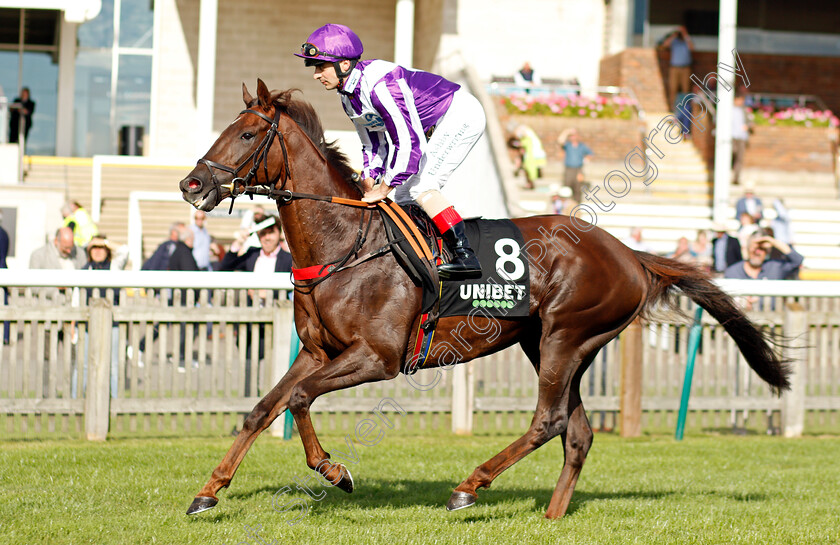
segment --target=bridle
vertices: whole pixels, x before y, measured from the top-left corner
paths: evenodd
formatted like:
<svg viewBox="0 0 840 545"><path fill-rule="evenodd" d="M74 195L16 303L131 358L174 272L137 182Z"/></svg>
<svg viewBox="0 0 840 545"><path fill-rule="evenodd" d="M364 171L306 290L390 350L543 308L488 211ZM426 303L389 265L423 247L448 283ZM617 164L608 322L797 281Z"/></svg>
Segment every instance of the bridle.
<svg viewBox="0 0 840 545"><path fill-rule="evenodd" d="M221 201L222 189L227 188L231 194L231 205L229 213L232 211L234 200L238 195L244 193L239 191L239 187L247 187L253 178L254 179L262 164L266 186L274 183L269 179L268 168L268 154L275 137L279 140L283 154L284 161L283 170L283 180L280 190L282 191L291 176L287 150L282 132L278 131L278 124L281 113L280 108L275 108L275 114L273 119L258 111L250 109L241 110L240 114L252 114L257 116L269 123L270 127L262 141L237 167L233 168L205 158L198 159L198 163L206 166L210 173L212 181L217 192L217 204ZM222 184L216 176L215 170L220 170L232 174L233 178L229 184ZM252 161L251 167L244 177L239 177L239 172L247 166Z"/></svg>
<svg viewBox="0 0 840 545"><path fill-rule="evenodd" d="M278 124L282 111L276 107L273 119L258 111L247 109L241 111L240 115L248 113L255 115L269 123L270 127L260 144L237 166L233 168L205 158L199 159L198 163L206 166L210 172L214 187L217 191L217 205L221 200L222 189L228 189L231 196L230 214L233 208L234 199L240 195L264 195L274 200L281 206L288 204L294 200L316 200L360 208L362 212L356 238L351 248L343 257L322 266L317 278L310 282L300 282L292 281L296 288L313 288L337 272L348 269L390 251L395 242L391 241L387 245L359 257L358 253L364 245L372 225L373 213L369 216L366 229L364 223L366 210L376 209L377 205L358 200L339 197L295 192L285 189L287 182L291 179L291 175L287 149L283 133L278 130ZM275 137L279 140L283 155L284 165L281 173L273 180L269 180L268 167L268 154ZM219 170L232 174L233 178L229 184L222 184L216 176L215 170ZM262 165L265 182L249 185ZM239 177L239 172L245 168L249 162L253 163L244 177ZM276 181L282 174L283 178L279 189L276 188ZM357 259L349 262L355 254ZM358 182L358 173L353 179Z"/></svg>

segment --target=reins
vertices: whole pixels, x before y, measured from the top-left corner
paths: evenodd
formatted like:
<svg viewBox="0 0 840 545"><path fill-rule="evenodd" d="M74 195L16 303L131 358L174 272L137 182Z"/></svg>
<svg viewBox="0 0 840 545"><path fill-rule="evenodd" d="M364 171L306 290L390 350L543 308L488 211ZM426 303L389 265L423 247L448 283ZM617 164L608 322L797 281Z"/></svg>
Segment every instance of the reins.
<svg viewBox="0 0 840 545"><path fill-rule="evenodd" d="M369 218L367 226L363 230L365 211L377 209L382 214L395 215L389 206L383 201L376 203L369 203L359 200L274 189L266 186L247 186L238 190L236 194L257 195L266 196L279 202L284 205L296 200L312 200L353 207L362 208L362 213L356 239L350 250L341 258L323 265L317 265L301 269L294 270L296 276L302 276L304 280L315 279L310 282L299 282L293 277L292 282L295 287L303 289L313 288L334 274L354 267L364 262L389 252L404 239L408 241L418 254L432 260L433 258L429 250L419 241L405 236L401 239L393 239L383 246L365 254L348 263L351 257L359 252L366 241L372 225L373 213Z"/></svg>

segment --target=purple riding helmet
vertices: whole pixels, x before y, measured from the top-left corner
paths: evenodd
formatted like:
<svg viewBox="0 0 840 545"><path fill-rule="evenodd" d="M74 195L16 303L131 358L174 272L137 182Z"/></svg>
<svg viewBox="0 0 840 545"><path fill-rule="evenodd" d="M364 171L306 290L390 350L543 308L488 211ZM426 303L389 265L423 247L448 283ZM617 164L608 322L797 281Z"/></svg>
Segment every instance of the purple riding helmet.
<svg viewBox="0 0 840 545"><path fill-rule="evenodd" d="M338 24L326 24L313 32L301 47L301 52L294 55L305 59L305 66L314 66L327 62L332 62L339 77L346 77L352 68L346 72L342 72L338 63L343 60L351 60L354 67L363 52L363 45L360 39L349 27Z"/></svg>

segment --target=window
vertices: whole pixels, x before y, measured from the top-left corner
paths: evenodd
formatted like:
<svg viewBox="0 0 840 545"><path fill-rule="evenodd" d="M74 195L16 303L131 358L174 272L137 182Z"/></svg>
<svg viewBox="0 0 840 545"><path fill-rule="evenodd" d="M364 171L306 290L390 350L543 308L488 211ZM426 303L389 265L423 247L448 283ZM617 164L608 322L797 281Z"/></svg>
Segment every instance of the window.
<svg viewBox="0 0 840 545"><path fill-rule="evenodd" d="M35 103L31 130L26 145L27 154L52 155L55 151L57 95L58 87L58 37L61 12L56 10L42 10L2 8L0 12L0 89L10 102L19 96L20 89L25 86L29 88L31 98ZM10 127L4 126L2 131L8 131Z"/></svg>
<svg viewBox="0 0 840 545"><path fill-rule="evenodd" d="M74 154L84 156L99 154L117 154L119 147L120 128L124 126L141 126L148 135L150 118L153 32L153 3L149 0L102 0L102 9L96 18L81 25L78 30L79 46L76 63L76 108Z"/></svg>

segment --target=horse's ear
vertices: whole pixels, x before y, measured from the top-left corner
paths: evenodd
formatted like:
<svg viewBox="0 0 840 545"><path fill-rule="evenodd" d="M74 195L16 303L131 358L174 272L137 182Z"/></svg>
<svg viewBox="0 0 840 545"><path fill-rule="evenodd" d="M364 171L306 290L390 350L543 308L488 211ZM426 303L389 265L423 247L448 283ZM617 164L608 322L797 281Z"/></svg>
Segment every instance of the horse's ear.
<svg viewBox="0 0 840 545"><path fill-rule="evenodd" d="M267 87L261 79L257 79L257 94L260 104L264 109L268 109L272 103L270 93Z"/></svg>
<svg viewBox="0 0 840 545"><path fill-rule="evenodd" d="M249 92L244 82L242 84L243 97L243 101L244 101L246 106L250 106L252 103L254 99L250 93Z"/></svg>

